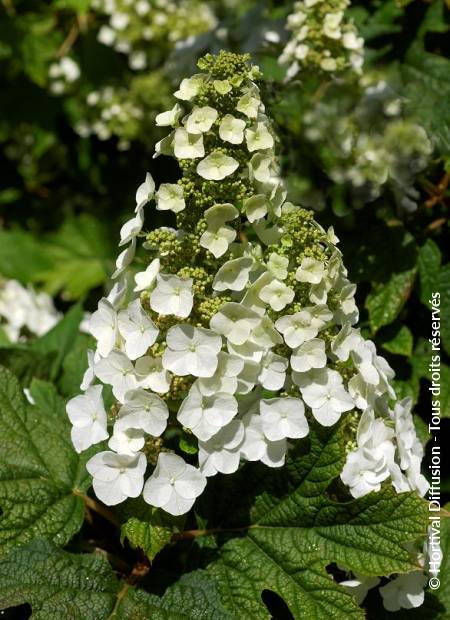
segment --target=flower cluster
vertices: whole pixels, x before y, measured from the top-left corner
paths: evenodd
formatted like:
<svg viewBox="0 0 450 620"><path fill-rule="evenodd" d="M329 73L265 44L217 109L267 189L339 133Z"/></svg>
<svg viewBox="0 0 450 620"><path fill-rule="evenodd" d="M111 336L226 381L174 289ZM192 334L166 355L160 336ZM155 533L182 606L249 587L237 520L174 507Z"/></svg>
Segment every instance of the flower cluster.
<svg viewBox="0 0 450 620"><path fill-rule="evenodd" d="M0 327L11 342L17 342L25 339L30 336L41 336L51 329L60 319L61 315L55 308L51 297L43 292L37 293L31 287L25 288L18 281L8 280L0 283Z"/></svg>
<svg viewBox="0 0 450 620"><path fill-rule="evenodd" d="M75 131L84 138L94 135L102 141L108 140L113 136L118 137L118 150L126 150L130 146L130 141L139 131L144 114L143 110L130 100L127 89L110 86L106 86L96 90L89 92L85 99L82 114L82 120L79 120L75 126Z"/></svg>
<svg viewBox="0 0 450 620"><path fill-rule="evenodd" d="M181 82L173 108L157 116L157 125L169 128L169 134L156 145L155 154L176 157L183 175L177 183L162 183L157 190L150 174L137 190L135 216L122 226L119 255L114 276L118 281L91 317L90 328L98 347L91 355L82 387L86 392L68 402L68 413L73 425L72 438L78 452L107 438L109 449L99 452L88 463L96 495L109 505L143 493L144 500L173 514L186 513L205 487L207 476L236 472L242 460L261 461L271 467L281 467L293 441L306 437L312 424L331 426L341 421L349 432L348 457L341 478L355 498L378 489L389 477L397 490L427 488L419 470L421 452L406 402L390 407L396 396L390 383L394 372L354 325L359 318L354 296L356 287L349 281L333 230L324 231L310 212L286 201L286 192L279 177L276 150L277 139L265 112L257 83L260 73L244 56L222 52L216 57L208 55L199 61L199 73ZM144 230L144 216L149 207L171 212L177 227ZM188 437L198 454L198 467L177 454L172 442L175 433ZM139 237L143 239L148 261L129 284ZM101 383L111 386L116 403L108 415L104 408ZM144 485L147 466L151 472Z"/></svg>
<svg viewBox="0 0 450 620"><path fill-rule="evenodd" d="M410 120L401 118L402 102L384 79L375 82L369 77L362 80L362 90L356 105L354 101L350 110L337 109L338 99L331 98L314 106L303 117L306 126L305 137L317 145L319 156L331 179L336 183L350 185L358 201L364 204L377 199L385 188L390 188L394 195L399 209L410 212L417 208L418 193L414 186L416 176L428 165L432 151L432 145L424 129Z"/></svg>
<svg viewBox="0 0 450 620"><path fill-rule="evenodd" d="M52 63L49 67L49 91L55 95L61 95L67 92L75 82L77 82L81 75L80 68L77 62L68 56L64 56L57 61Z"/></svg>
<svg viewBox="0 0 450 620"><path fill-rule="evenodd" d="M294 12L288 17L287 28L292 34L279 59L280 64L287 66L287 78L291 79L301 70L322 71L328 73L336 73L350 68L359 74L363 63L363 39L358 36L353 22L345 17L345 11L350 4L349 0L302 0L294 4Z"/></svg>
<svg viewBox="0 0 450 620"><path fill-rule="evenodd" d="M182 0L178 2L171 0L139 0L135 3L131 0L92 0L92 8L108 16L108 24L103 25L98 32L98 40L105 45L112 47L118 52L127 55L130 68L136 71L145 70L149 64L149 55L155 48L155 40L160 44L168 43L173 47L178 43L190 37L195 36L213 29L216 24L216 18L207 3L196 0Z"/></svg>

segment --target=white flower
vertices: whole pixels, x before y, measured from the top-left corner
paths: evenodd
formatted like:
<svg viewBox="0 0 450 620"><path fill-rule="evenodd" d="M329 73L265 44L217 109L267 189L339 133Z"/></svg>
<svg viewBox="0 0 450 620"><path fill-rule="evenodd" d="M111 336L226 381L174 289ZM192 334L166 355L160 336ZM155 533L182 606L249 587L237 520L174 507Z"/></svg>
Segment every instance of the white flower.
<svg viewBox="0 0 450 620"><path fill-rule="evenodd" d="M209 208L204 212L204 216L206 220L209 229L216 229L223 225L226 222L236 219L239 215L239 211L232 204L228 203L223 203L221 204L216 204Z"/></svg>
<svg viewBox="0 0 450 620"><path fill-rule="evenodd" d="M295 380L300 387L303 399L308 406L311 407L313 414L317 421L324 426L330 426L336 423L344 412L353 408L354 404L352 399L344 387L342 377L336 370L325 369L315 370L300 374Z"/></svg>
<svg viewBox="0 0 450 620"><path fill-rule="evenodd" d="M174 154L173 148L174 138L175 132L173 131L168 135L163 138L155 144L153 159L157 158L161 155L169 155L169 156Z"/></svg>
<svg viewBox="0 0 450 620"><path fill-rule="evenodd" d="M276 329L282 334L286 343L290 348L295 349L305 342L314 338L318 332L318 327L313 324L313 318L310 311L306 309L304 309L294 314L284 316L277 320L275 324Z"/></svg>
<svg viewBox="0 0 450 620"><path fill-rule="evenodd" d="M294 300L295 294L294 290L287 286L281 281L274 279L274 280L262 288L259 294L261 300L270 305L271 308L276 311L280 311L283 309Z"/></svg>
<svg viewBox="0 0 450 620"><path fill-rule="evenodd" d="M119 410L119 416L116 421L114 431L125 431L131 428L140 430L154 437L159 437L166 429L169 412L166 404L160 397L141 388L136 388L126 393L125 402Z"/></svg>
<svg viewBox="0 0 450 620"><path fill-rule="evenodd" d="M340 24L344 15L342 11L334 13L329 13L325 15L323 26L323 33L330 38L335 39L341 39L341 33Z"/></svg>
<svg viewBox="0 0 450 620"><path fill-rule="evenodd" d="M214 151L198 163L196 170L198 174L202 177L208 180L221 180L234 173L239 166L238 161L231 157L226 155L220 151Z"/></svg>
<svg viewBox="0 0 450 620"><path fill-rule="evenodd" d="M176 103L171 110L158 114L155 119L156 126L175 126L180 118L183 112L183 108L177 103Z"/></svg>
<svg viewBox="0 0 450 620"><path fill-rule="evenodd" d="M267 214L268 210L268 200L265 194L257 194L245 200L243 206L249 222L252 223L262 218Z"/></svg>
<svg viewBox="0 0 450 620"><path fill-rule="evenodd" d="M128 286L127 277L122 277L119 281L115 282L109 293L106 299L112 306L115 309L121 306L122 303L127 294L128 290Z"/></svg>
<svg viewBox="0 0 450 620"><path fill-rule="evenodd" d="M220 124L219 129L219 135L222 140L234 144L242 144L244 137L244 131L246 124L244 120L236 118L230 114L226 114L223 118Z"/></svg>
<svg viewBox="0 0 450 620"><path fill-rule="evenodd" d="M287 359L270 351L262 358L260 364L261 370L258 379L259 383L267 390L276 391L282 388L284 385L286 377L286 372L288 365Z"/></svg>
<svg viewBox="0 0 450 620"><path fill-rule="evenodd" d="M326 71L335 71L337 67L337 63L335 59L333 58L325 58L321 60L320 65L321 68Z"/></svg>
<svg viewBox="0 0 450 620"><path fill-rule="evenodd" d="M110 302L106 298L102 298L98 304L98 308L91 316L89 327L90 332L97 341L97 348L101 356L106 357L114 347L116 343L118 333L117 320L117 315L115 310Z"/></svg>
<svg viewBox="0 0 450 620"><path fill-rule="evenodd" d="M183 128L179 127L175 131L173 140L173 144L175 156L179 159L193 159L201 157L204 157L205 153L202 134L190 134Z"/></svg>
<svg viewBox="0 0 450 620"><path fill-rule="evenodd" d="M263 153L255 153L251 159L249 163L250 176L258 181L262 183L266 183L270 181L272 175L271 168L273 164L273 157L270 156Z"/></svg>
<svg viewBox="0 0 450 620"><path fill-rule="evenodd" d="M261 105L260 99L252 96L252 95L249 91L240 98L236 107L236 110L240 112L249 118L255 118L258 116L258 112Z"/></svg>
<svg viewBox="0 0 450 620"><path fill-rule="evenodd" d="M169 210L175 213L182 211L185 207L185 203L183 187L181 185L165 183L160 185L156 196L157 196L156 206L157 210Z"/></svg>
<svg viewBox="0 0 450 620"><path fill-rule="evenodd" d="M110 46L114 43L116 36L115 31L111 28L105 25L103 25L100 29L97 36L97 40L101 43L105 45Z"/></svg>
<svg viewBox="0 0 450 620"><path fill-rule="evenodd" d="M162 508L167 512L175 516L188 512L193 505L196 499L203 491L206 485L206 478L194 467L185 463L183 459L175 454L165 453L159 453L157 465L153 473L145 484L143 495L145 501L150 505Z"/></svg>
<svg viewBox="0 0 450 620"><path fill-rule="evenodd" d="M174 96L181 100L185 100L188 101L193 99L197 95L201 85L203 81L203 77L200 73L189 78L182 79L179 89L174 94Z"/></svg>
<svg viewBox="0 0 450 620"><path fill-rule="evenodd" d="M263 315L261 319L260 323L253 329L250 336L250 340L264 351L271 348L276 345L283 343L283 339L275 328L273 323L267 315Z"/></svg>
<svg viewBox="0 0 450 620"><path fill-rule="evenodd" d="M359 329L353 329L350 323L345 323L339 332L333 340L331 344L332 353L337 356L340 361L347 361L351 352L352 351L357 349L362 339Z"/></svg>
<svg viewBox="0 0 450 620"><path fill-rule="evenodd" d="M138 298L129 304L127 308L119 312L118 319L119 330L125 341L125 352L130 359L134 360L144 355L148 348L154 344L158 335L159 331L144 311Z"/></svg>
<svg viewBox="0 0 450 620"><path fill-rule="evenodd" d="M124 430L120 430L114 427L114 431L108 443L108 447L112 450L122 455L123 454L133 456L143 448L145 444L145 440L143 431L135 428L129 428Z"/></svg>
<svg viewBox="0 0 450 620"><path fill-rule="evenodd" d="M272 441L277 441L286 438L303 438L307 436L309 432L309 426L305 416L305 410L304 405L301 399L290 397L279 397L281 398L262 399L260 403L260 412L263 432L268 439Z"/></svg>
<svg viewBox="0 0 450 620"><path fill-rule="evenodd" d="M151 262L145 270L145 271L137 273L135 276L135 281L136 285L133 292L140 292L148 289L152 286L155 281L160 269L160 259L155 257Z"/></svg>
<svg viewBox="0 0 450 620"><path fill-rule="evenodd" d="M136 209L143 207L146 203L150 201L154 193L155 188L155 184L153 179L149 172L148 174L147 172L145 180L138 188L136 194Z"/></svg>
<svg viewBox="0 0 450 620"><path fill-rule="evenodd" d="M274 252L272 252L267 263L267 268L272 275L279 280L283 280L287 277L288 273L289 259Z"/></svg>
<svg viewBox="0 0 450 620"><path fill-rule="evenodd" d="M132 53L131 53L128 59L130 68L137 71L141 70L146 68L147 64L147 59L146 55L144 51L137 51Z"/></svg>
<svg viewBox="0 0 450 620"><path fill-rule="evenodd" d="M85 394L79 395L68 401L66 409L69 418L72 424L71 439L76 451L80 452L101 441L108 437L107 426L107 419L102 396L102 386L91 386L86 390Z"/></svg>
<svg viewBox="0 0 450 620"><path fill-rule="evenodd" d="M258 122L252 127L245 130L246 141L249 152L253 152L257 150L263 150L271 148L274 146L274 139L264 122Z"/></svg>
<svg viewBox="0 0 450 620"><path fill-rule="evenodd" d="M149 389L160 394L165 394L170 390L171 376L169 372L163 368L161 357L144 356L137 360L135 367L136 374L139 385L145 389Z"/></svg>
<svg viewBox="0 0 450 620"><path fill-rule="evenodd" d="M114 30L120 31L125 29L129 22L129 18L128 14L116 12L117 13L113 13L110 19L110 24Z"/></svg>
<svg viewBox="0 0 450 620"><path fill-rule="evenodd" d="M114 279L121 275L134 259L136 247L136 240L137 239L133 238L129 246L124 251L120 253L116 261L116 269L110 278Z"/></svg>
<svg viewBox="0 0 450 620"><path fill-rule="evenodd" d="M95 377L95 373L94 368L95 364L101 357L98 351L87 350L87 356L88 366L85 371L80 386L81 391L85 391L94 383Z"/></svg>
<svg viewBox="0 0 450 620"><path fill-rule="evenodd" d="M232 86L228 80L214 80L213 83L214 89L219 93L223 95L225 95L226 94L232 90Z"/></svg>
<svg viewBox="0 0 450 620"><path fill-rule="evenodd" d="M120 239L119 247L129 242L137 236L141 232L144 220L143 211L143 207L139 207L137 211L135 216L126 222L122 227L120 233Z"/></svg>
<svg viewBox="0 0 450 620"><path fill-rule="evenodd" d="M157 285L150 295L150 307L156 312L162 315L174 315L181 318L186 318L190 313L193 307L192 278L179 278L178 276L167 274L158 274L157 279Z"/></svg>
<svg viewBox="0 0 450 620"><path fill-rule="evenodd" d="M262 426L262 420L261 416L248 412L242 419L245 432L244 441L240 449L241 454L247 461L260 461L270 467L280 467L284 465L286 452L287 448L285 439L272 442L265 435Z"/></svg>
<svg viewBox="0 0 450 620"><path fill-rule="evenodd" d="M319 284L324 277L325 273L325 266L323 262L308 257L304 257L302 261L300 266L296 272L296 279L301 282L307 282L313 284Z"/></svg>
<svg viewBox="0 0 450 620"><path fill-rule="evenodd" d="M211 252L215 258L218 258L227 252L229 245L233 242L236 237L236 231L232 228L228 226L221 226L211 229L207 229L200 238L200 245Z"/></svg>
<svg viewBox="0 0 450 620"><path fill-rule="evenodd" d="M238 383L238 378L244 367L244 360L236 356L220 351L218 355L218 365L216 371L212 377L206 378L199 378L197 384L201 393L207 396L211 396L217 393L221 392L229 394L233 394L237 391Z"/></svg>
<svg viewBox="0 0 450 620"><path fill-rule="evenodd" d="M188 325L183 325L172 326L168 331L166 339L167 343L167 347L163 355L162 361L164 368L180 376L193 375L197 377L212 377L216 370L218 363L218 354L222 346L222 338L212 331L204 328L198 328Z"/></svg>
<svg viewBox="0 0 450 620"><path fill-rule="evenodd" d="M379 591L382 597L384 607L389 611L397 611L401 609L411 609L419 607L424 603L424 591L428 578L422 571L416 571L411 573L401 574L384 586L380 587Z"/></svg>
<svg viewBox="0 0 450 620"><path fill-rule="evenodd" d="M141 493L144 481L143 478L147 464L144 454L140 453L133 456L117 454L108 451L104 451L94 455L87 463L86 467L88 471L93 477L93 484L94 492L101 501L107 505L115 505L123 501L129 497L137 497Z"/></svg>
<svg viewBox="0 0 450 620"><path fill-rule="evenodd" d="M371 492L376 492L380 490L382 482L388 478L390 474L386 461L383 457L377 460L371 457L367 452L362 449L358 449L348 454L346 462L340 476L342 480L348 487L353 497L358 498L363 496Z"/></svg>
<svg viewBox="0 0 450 620"><path fill-rule="evenodd" d="M210 439L207 442L199 441L199 454L198 454L200 470L205 476L212 476L219 472L226 474L232 474L238 470L240 459L240 447L244 438L244 428L243 423L239 420L232 420L228 425L224 427Z"/></svg>
<svg viewBox="0 0 450 620"><path fill-rule="evenodd" d="M325 342L319 338L313 338L295 349L290 359L291 366L294 371L301 372L305 372L315 368L323 368L327 362L327 357L325 351Z"/></svg>
<svg viewBox="0 0 450 620"><path fill-rule="evenodd" d="M207 441L234 418L237 413L238 409L237 401L232 395L224 393L219 393L212 396L204 396L195 382L191 388L187 396L183 401L177 414L177 418L182 425L190 429L196 437L203 441Z"/></svg>
<svg viewBox="0 0 450 620"><path fill-rule="evenodd" d="M213 289L217 291L233 290L234 291L242 291L248 283L250 271L253 265L253 259L248 257L241 257L225 262L219 269L213 281Z"/></svg>
<svg viewBox="0 0 450 620"><path fill-rule="evenodd" d="M242 344L248 339L253 328L257 326L261 319L260 315L249 308L235 302L227 302L222 305L217 313L211 318L210 327L217 333L224 335L232 343L236 345Z"/></svg>
<svg viewBox="0 0 450 620"><path fill-rule="evenodd" d="M187 118L185 122L185 127L190 134L201 134L210 130L217 118L218 114L216 110L209 106L204 106L202 107L194 107L191 113Z"/></svg>
<svg viewBox="0 0 450 620"><path fill-rule="evenodd" d="M112 350L108 356L100 360L96 363L94 368L96 376L103 382L112 386L112 390L114 395L120 402L124 402L126 392L137 387L137 379L133 365L126 355L120 351Z"/></svg>

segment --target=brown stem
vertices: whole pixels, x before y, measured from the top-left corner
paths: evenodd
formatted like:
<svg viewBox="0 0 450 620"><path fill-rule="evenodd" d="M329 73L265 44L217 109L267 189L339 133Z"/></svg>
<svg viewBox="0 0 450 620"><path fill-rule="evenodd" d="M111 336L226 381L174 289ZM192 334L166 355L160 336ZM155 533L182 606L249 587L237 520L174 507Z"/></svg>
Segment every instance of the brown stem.
<svg viewBox="0 0 450 620"><path fill-rule="evenodd" d="M434 207L438 203L442 203L445 196L444 196L450 183L450 172L447 172L436 186L434 189L433 193L430 198L426 201L424 205L426 208L430 208Z"/></svg>
<svg viewBox="0 0 450 620"><path fill-rule="evenodd" d="M231 528L213 528L209 529L187 530L180 532L174 533L172 536L172 542L183 540L192 540L199 537L207 536L225 532L244 532L248 530L258 526L250 525L245 527Z"/></svg>
<svg viewBox="0 0 450 620"><path fill-rule="evenodd" d="M80 33L80 29L79 20L75 20L66 38L63 42L56 54L57 58L64 57L70 50L78 38Z"/></svg>
<svg viewBox="0 0 450 620"><path fill-rule="evenodd" d="M86 508L95 512L100 515L105 519L112 524L117 527L120 525L120 522L116 516L103 505L95 500L84 494L78 491L74 490L73 494L83 499Z"/></svg>

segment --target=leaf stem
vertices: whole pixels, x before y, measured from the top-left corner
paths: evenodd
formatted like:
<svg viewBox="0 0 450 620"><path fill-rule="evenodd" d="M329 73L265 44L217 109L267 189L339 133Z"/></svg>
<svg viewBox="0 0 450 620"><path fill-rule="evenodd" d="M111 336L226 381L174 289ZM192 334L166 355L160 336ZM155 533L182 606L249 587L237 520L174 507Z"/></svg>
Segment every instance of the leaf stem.
<svg viewBox="0 0 450 620"><path fill-rule="evenodd" d="M74 489L73 494L83 499L86 508L91 510L95 512L101 516L106 520L112 524L117 527L120 525L120 522L116 515L106 508L105 506L94 499Z"/></svg>

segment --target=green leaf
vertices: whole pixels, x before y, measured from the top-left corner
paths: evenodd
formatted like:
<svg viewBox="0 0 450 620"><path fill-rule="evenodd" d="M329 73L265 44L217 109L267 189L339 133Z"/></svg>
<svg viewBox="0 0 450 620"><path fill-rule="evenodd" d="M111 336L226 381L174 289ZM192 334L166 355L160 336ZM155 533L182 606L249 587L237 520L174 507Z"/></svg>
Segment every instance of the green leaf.
<svg viewBox="0 0 450 620"><path fill-rule="evenodd" d="M416 269L415 268L402 272L393 274L387 283L376 283L366 299L365 305L368 311L371 328L373 333L376 333L380 327L390 324L395 320L401 311L409 297L412 290L416 274Z"/></svg>
<svg viewBox="0 0 450 620"><path fill-rule="evenodd" d="M60 230L49 238L48 248L49 254L52 259L52 265L50 269L39 274L39 279L44 283L48 292L53 295L61 291L64 298L69 300L78 299L90 290L103 284L107 279L112 261L114 250L107 229L97 220L91 216L84 214L78 217L66 220Z"/></svg>
<svg viewBox="0 0 450 620"><path fill-rule="evenodd" d="M44 536L50 538L60 545L66 544L82 525L84 513L83 501L79 494L87 490L90 483L85 467L85 461L90 455L89 451L82 456L76 455L70 440L70 427L63 402L52 385L41 381L33 381L30 391L36 403L33 407L27 404L16 377L6 369L0 366L0 553L4 553L14 546L22 545L35 538Z"/></svg>
<svg viewBox="0 0 450 620"><path fill-rule="evenodd" d="M113 608L117 587L117 581L107 561L100 554L70 554L60 550L50 542L43 540L37 540L26 547L16 548L4 559L0 562L0 607L5 608L26 603L31 604L34 620L50 620L54 618L79 618L85 620L97 620L108 618Z"/></svg>
<svg viewBox="0 0 450 620"><path fill-rule="evenodd" d="M196 571L183 577L166 591L162 598L135 589L128 584L117 579L105 558L99 554L72 554L61 550L46 540L38 540L25 547L15 549L0 562L0 605L3 609L25 603L31 604L33 620L52 620L56 618L88 620L168 620L236 620L222 607L213 578L204 571Z"/></svg>
<svg viewBox="0 0 450 620"><path fill-rule="evenodd" d="M173 533L180 531L185 519L173 517L161 509L147 507L146 514L138 518L134 516L128 519L121 529L121 541L127 538L133 548L138 547L142 549L151 562L157 554L171 541Z"/></svg>
<svg viewBox="0 0 450 620"><path fill-rule="evenodd" d="M429 367L433 353L431 349L431 345L426 339L420 339L411 359L411 364L413 372L413 379L424 379L430 384L432 379ZM438 399L440 403L440 415L444 418L450 418L450 367L441 362L439 366L436 366L434 370L440 374L437 378L436 392L439 388L439 394L434 394L434 398Z"/></svg>
<svg viewBox="0 0 450 620"><path fill-rule="evenodd" d="M83 14L89 10L91 2L90 0L56 0L54 4L57 8L76 11L77 12Z"/></svg>
<svg viewBox="0 0 450 620"><path fill-rule="evenodd" d="M89 349L95 350L95 340L90 336L84 333L78 333L72 347L63 360L61 377L58 384L61 393L69 397L79 393L79 388L88 365L87 353Z"/></svg>
<svg viewBox="0 0 450 620"><path fill-rule="evenodd" d="M429 238L424 245L420 248L418 258L418 264L420 283L420 298L422 303L428 307L429 307L429 300L432 292L436 290L435 285L437 275L440 269L441 259L441 253L436 243Z"/></svg>
<svg viewBox="0 0 450 620"><path fill-rule="evenodd" d="M62 365L64 359L71 350L79 334L79 326L83 318L83 312L81 304L76 304L66 313L62 320L57 323L51 330L33 342L32 349L44 354L54 353L56 357L52 367L51 378L54 380L58 374Z"/></svg>
<svg viewBox="0 0 450 620"><path fill-rule="evenodd" d="M25 71L31 80L40 86L44 86L48 79L48 69L49 65L56 55L59 46L62 42L61 35L55 27L55 17L28 13L21 18L20 23L22 38L20 42L20 47Z"/></svg>
<svg viewBox="0 0 450 620"><path fill-rule="evenodd" d="M1 274L6 277L19 280L23 283L36 282L39 273L50 268L52 262L47 253L44 246L34 239L32 235L23 231L13 230L15 231L0 231L0 256Z"/></svg>
<svg viewBox="0 0 450 620"><path fill-rule="evenodd" d="M245 466L236 486L235 496L220 485L213 499L224 495L223 503L233 506L232 529L237 525L233 516L237 513L241 522L246 511L250 523L241 529L246 535L229 540L221 547L219 559L212 562L209 568L218 580L223 603L236 616L260 620L271 618L260 596L263 590L273 591L284 599L296 620L339 618L364 618L363 612L355 603L351 595L335 583L325 569L333 562L348 570L371 575L385 575L417 569L405 547L408 542L424 536L428 515L426 503L414 493L397 494L390 485L361 499L341 502L328 496L326 491L342 469L345 452L345 426L331 431L315 430L292 451L285 470L263 474L260 467ZM227 512L219 505L218 509L223 529L227 530Z"/></svg>
<svg viewBox="0 0 450 620"><path fill-rule="evenodd" d="M446 58L424 51L421 43L416 41L411 47L401 68L401 74L405 83L404 94L406 98L406 106L408 113L417 119L430 135L437 149L447 157L450 153L450 116L448 108L448 100L450 96L450 61Z"/></svg>
<svg viewBox="0 0 450 620"><path fill-rule="evenodd" d="M381 346L387 351L394 354L410 357L413 350L413 336L409 328L405 325L396 324L398 325L393 325L388 328L379 339Z"/></svg>
<svg viewBox="0 0 450 620"><path fill-rule="evenodd" d="M28 388L33 378L46 379L50 378L51 369L54 363L54 355L50 353L41 353L24 346L11 346L7 347L0 347L0 365L8 368L17 378L24 388Z"/></svg>

